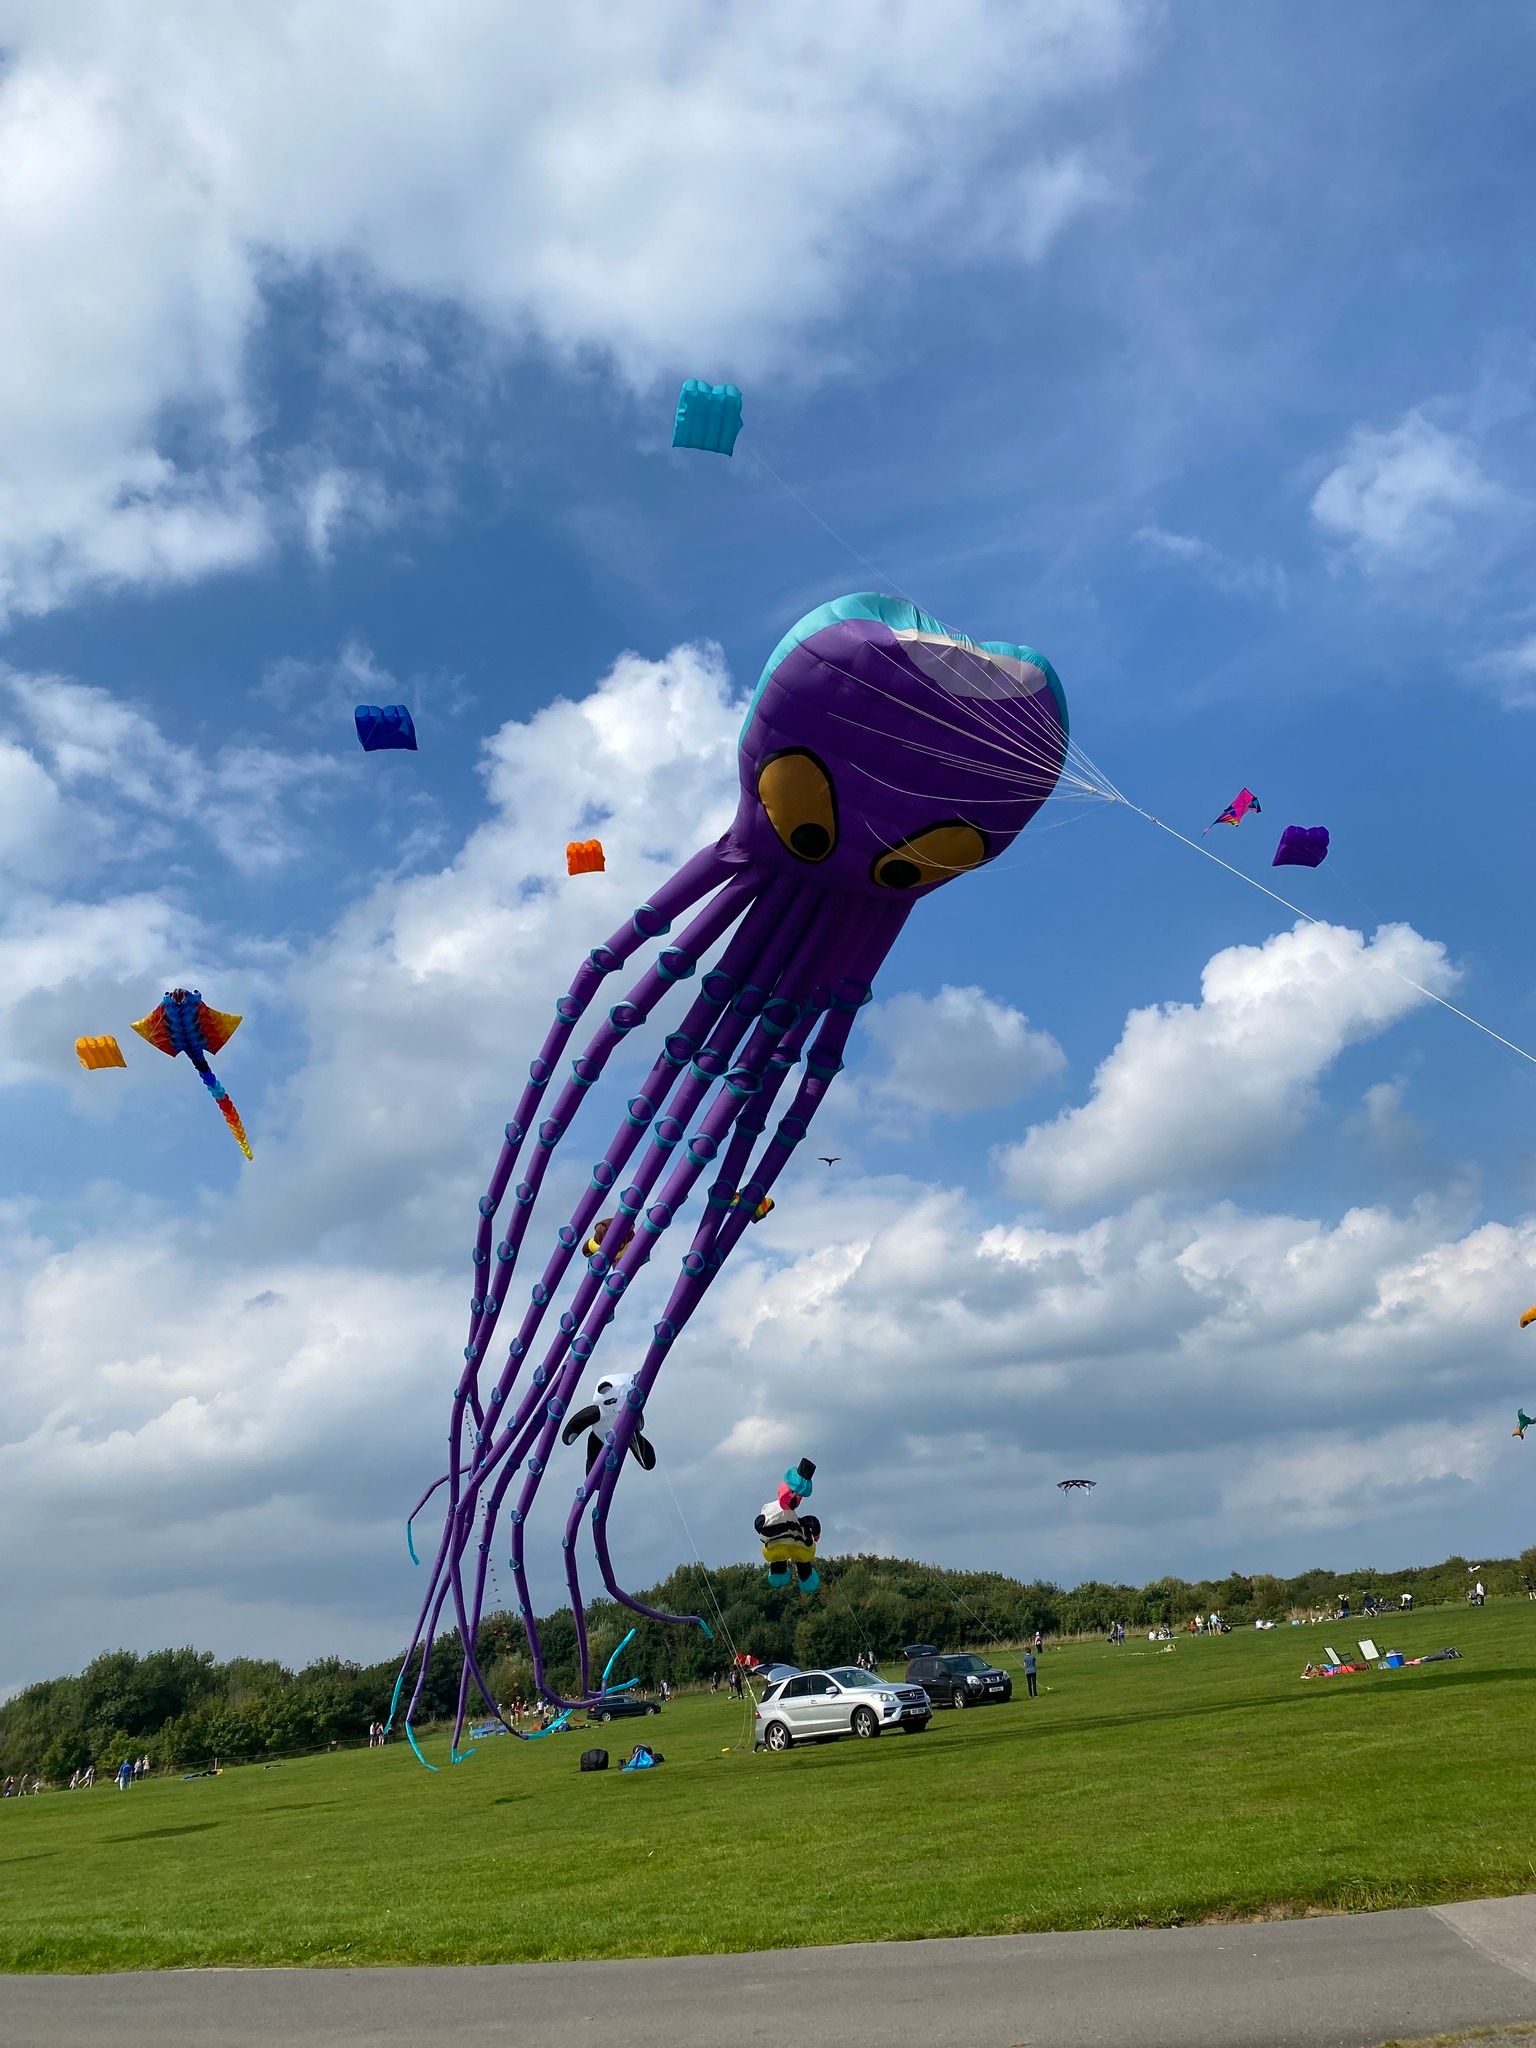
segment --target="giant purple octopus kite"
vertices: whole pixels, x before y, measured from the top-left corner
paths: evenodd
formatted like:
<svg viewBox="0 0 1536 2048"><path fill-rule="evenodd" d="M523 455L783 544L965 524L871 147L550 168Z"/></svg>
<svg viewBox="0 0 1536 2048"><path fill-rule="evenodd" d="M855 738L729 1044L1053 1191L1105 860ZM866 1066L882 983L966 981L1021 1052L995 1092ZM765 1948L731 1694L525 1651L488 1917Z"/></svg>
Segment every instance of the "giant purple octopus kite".
<svg viewBox="0 0 1536 2048"><path fill-rule="evenodd" d="M615 1487L664 1358L800 1142L837 1071L857 1012L917 899L1003 853L1054 789L1069 748L1066 702L1050 663L1027 646L969 642L904 600L862 593L832 601L803 618L774 651L753 694L739 741L741 801L731 830L695 855L581 966L534 1061L478 1213L470 1328L448 1426L449 1468L413 1511L446 1486L448 1505L427 1591L394 1694L397 1705L418 1648L423 1652L404 1718L409 1735L437 1625L450 1599L464 1652L452 1753L456 1762L472 1689L500 1716L475 1656L492 1539L511 1489L511 1568L540 1693L564 1708L594 1699L575 1540L588 1507L602 1582L616 1602L651 1619L704 1626L701 1617L661 1614L619 1587L609 1553L606 1523ZM681 1270L600 1454L585 1472L566 1519L562 1546L579 1657L581 1700L566 1701L549 1689L524 1563L527 1525L556 1440L598 1343L634 1279L706 1170L714 1175ZM617 1046L728 932L731 936L679 1027L669 1035L558 1237L493 1382L486 1362L553 1150ZM602 981L697 904L697 914L599 1024L544 1118L537 1115L556 1064ZM617 1191L616 1257L579 1255L599 1210ZM574 1256L579 1264L566 1305L521 1386L518 1378ZM768 1112L802 1057L806 1072L770 1135ZM513 1204L504 1238L493 1243L495 1218L510 1189ZM525 1146L525 1178L512 1183Z"/></svg>

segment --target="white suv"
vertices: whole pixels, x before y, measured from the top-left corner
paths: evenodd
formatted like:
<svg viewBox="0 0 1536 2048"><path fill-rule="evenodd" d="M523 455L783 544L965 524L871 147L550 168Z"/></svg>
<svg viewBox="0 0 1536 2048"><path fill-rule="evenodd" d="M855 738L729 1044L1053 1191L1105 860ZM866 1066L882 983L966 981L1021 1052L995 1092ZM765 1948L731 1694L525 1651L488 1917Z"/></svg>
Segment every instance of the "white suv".
<svg viewBox="0 0 1536 2048"><path fill-rule="evenodd" d="M787 1751L795 1741L829 1739L850 1734L868 1740L891 1728L917 1733L929 1726L931 1703L923 1687L884 1681L876 1675L850 1666L799 1673L772 1685L755 1711L755 1745L774 1751Z"/></svg>

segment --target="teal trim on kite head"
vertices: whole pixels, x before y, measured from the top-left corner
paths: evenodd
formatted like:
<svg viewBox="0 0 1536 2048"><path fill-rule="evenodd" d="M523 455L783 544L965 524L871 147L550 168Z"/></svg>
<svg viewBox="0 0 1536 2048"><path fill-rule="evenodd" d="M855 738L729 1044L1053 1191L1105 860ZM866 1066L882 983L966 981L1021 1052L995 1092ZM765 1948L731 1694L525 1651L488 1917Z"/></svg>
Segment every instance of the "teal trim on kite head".
<svg viewBox="0 0 1536 2048"><path fill-rule="evenodd" d="M958 645L1027 662L1041 670L1053 695L1064 734L1070 733L1065 693L1051 663L1036 650L1024 644L995 641L976 643L907 600L882 593L860 592L830 600L804 616L777 644L765 665L750 700L742 728L743 738L749 729L766 686L777 668L798 645L831 625L860 620L878 621L896 632L915 632L949 640Z"/></svg>

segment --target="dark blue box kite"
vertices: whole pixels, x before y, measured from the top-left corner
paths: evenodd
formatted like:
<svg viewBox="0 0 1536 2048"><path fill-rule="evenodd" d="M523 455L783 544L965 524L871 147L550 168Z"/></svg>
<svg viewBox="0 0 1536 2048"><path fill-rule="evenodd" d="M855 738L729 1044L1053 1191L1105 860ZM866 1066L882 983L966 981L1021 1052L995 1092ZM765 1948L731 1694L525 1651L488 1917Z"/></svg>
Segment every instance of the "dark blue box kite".
<svg viewBox="0 0 1536 2048"><path fill-rule="evenodd" d="M360 704L355 711L355 720L358 736L364 751L397 750L417 750L417 740L410 710L402 705L377 706Z"/></svg>

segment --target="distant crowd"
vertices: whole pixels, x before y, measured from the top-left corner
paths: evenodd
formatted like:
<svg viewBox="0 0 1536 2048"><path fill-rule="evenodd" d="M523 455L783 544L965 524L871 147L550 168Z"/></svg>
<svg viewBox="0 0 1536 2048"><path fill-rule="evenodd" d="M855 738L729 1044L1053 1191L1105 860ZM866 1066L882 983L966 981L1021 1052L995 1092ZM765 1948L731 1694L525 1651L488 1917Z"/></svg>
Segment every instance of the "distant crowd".
<svg viewBox="0 0 1536 2048"><path fill-rule="evenodd" d="M136 1780L149 1775L152 1759L146 1754L136 1759L125 1759L107 1774L120 1790L125 1790ZM0 1797L7 1798L39 1794L44 1788L41 1777L23 1775L19 1778L7 1776L0 1790ZM97 1780L97 1771L94 1763L73 1771L67 1789L73 1791L93 1788Z"/></svg>

